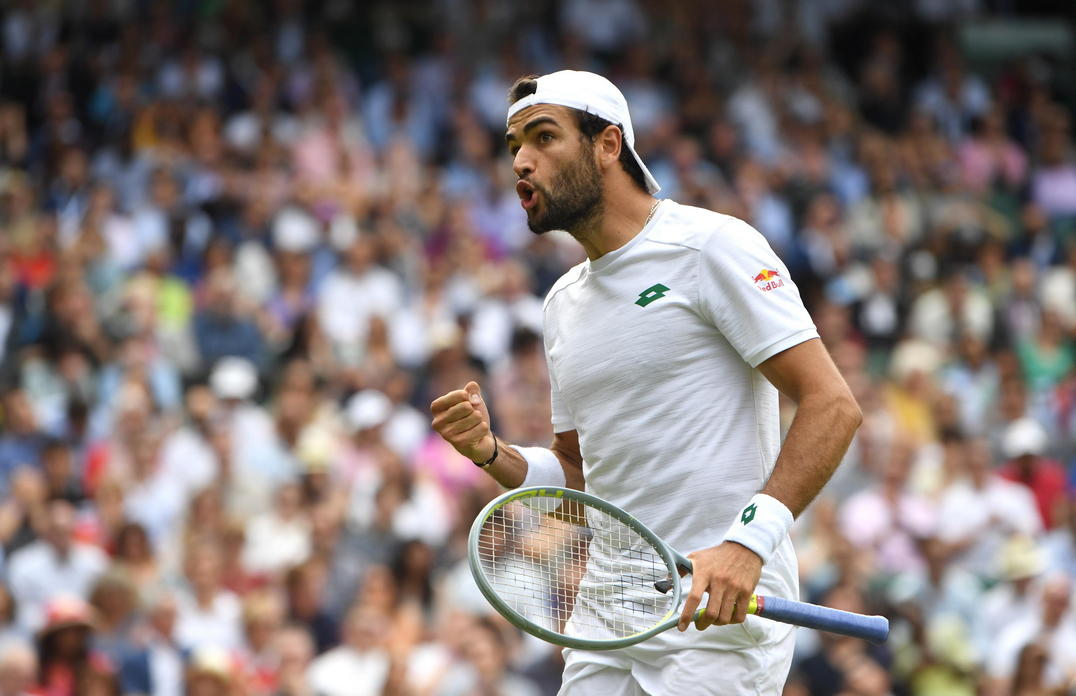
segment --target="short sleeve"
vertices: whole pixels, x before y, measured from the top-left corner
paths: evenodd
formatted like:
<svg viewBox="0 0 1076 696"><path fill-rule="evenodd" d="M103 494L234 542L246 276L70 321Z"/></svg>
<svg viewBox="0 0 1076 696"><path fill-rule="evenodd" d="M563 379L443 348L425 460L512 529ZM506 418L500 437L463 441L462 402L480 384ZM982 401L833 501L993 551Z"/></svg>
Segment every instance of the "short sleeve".
<svg viewBox="0 0 1076 696"><path fill-rule="evenodd" d="M786 267L759 232L742 220L732 219L707 238L700 251L698 275L699 307L705 317L709 319L748 364L753 368L779 352L818 336L817 330L807 311Z"/></svg>
<svg viewBox="0 0 1076 696"><path fill-rule="evenodd" d="M549 356L548 335L549 329L548 324L545 328L546 335L545 352L551 395L551 419L554 433L564 432L577 429L573 419L560 393L557 377L551 360Z"/></svg>

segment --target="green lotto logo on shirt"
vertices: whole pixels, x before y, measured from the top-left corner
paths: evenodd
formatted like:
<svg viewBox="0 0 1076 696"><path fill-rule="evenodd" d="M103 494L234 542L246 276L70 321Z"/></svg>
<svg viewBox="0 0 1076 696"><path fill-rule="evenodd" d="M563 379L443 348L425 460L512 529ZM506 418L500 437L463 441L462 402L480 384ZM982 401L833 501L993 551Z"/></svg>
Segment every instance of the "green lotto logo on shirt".
<svg viewBox="0 0 1076 696"><path fill-rule="evenodd" d="M646 289L639 294L639 299L634 303L642 307L645 307L652 302L665 296L665 294L670 289L662 284L658 283Z"/></svg>
<svg viewBox="0 0 1076 696"><path fill-rule="evenodd" d="M783 286L784 284L779 272L771 269L762 269L753 279L757 287L762 291L767 292Z"/></svg>

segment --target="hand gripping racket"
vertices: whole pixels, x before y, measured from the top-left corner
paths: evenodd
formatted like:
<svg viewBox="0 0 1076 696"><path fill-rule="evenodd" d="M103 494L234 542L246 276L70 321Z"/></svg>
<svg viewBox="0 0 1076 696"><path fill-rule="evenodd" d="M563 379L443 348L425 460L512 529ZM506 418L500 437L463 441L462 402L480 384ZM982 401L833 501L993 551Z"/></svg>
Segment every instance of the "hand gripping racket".
<svg viewBox="0 0 1076 696"><path fill-rule="evenodd" d="M470 569L483 595L502 615L519 628L555 645L592 650L616 649L635 644L676 626L683 601L679 569L690 574L693 564L628 513L597 497L577 490L555 487L535 487L511 490L488 503L471 527L468 544ZM752 595L747 613L777 621L856 637L879 643L886 640L889 628L886 617L868 616L781 598Z"/></svg>

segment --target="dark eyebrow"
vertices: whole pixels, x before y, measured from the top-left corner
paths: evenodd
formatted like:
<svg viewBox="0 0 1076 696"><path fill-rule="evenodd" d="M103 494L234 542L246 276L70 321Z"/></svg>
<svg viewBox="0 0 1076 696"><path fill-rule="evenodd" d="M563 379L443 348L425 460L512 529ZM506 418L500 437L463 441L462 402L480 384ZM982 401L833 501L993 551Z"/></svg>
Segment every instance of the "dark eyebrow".
<svg viewBox="0 0 1076 696"><path fill-rule="evenodd" d="M542 125L549 124L560 127L558 122L554 118L547 116L542 116L529 121L522 129L522 134L525 135L530 131ZM512 135L506 132L506 143L510 144L512 139Z"/></svg>

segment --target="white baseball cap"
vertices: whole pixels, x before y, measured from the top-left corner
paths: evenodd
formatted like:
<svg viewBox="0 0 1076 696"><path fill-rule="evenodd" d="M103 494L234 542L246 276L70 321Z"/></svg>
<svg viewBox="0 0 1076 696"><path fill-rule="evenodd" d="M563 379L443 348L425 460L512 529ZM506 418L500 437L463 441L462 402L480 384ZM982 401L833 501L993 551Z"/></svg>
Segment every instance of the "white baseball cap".
<svg viewBox="0 0 1076 696"><path fill-rule="evenodd" d="M377 390L366 389L352 396L348 401L345 408L347 422L351 426L352 432L368 429L382 425L387 421L392 413L392 403L387 396Z"/></svg>
<svg viewBox="0 0 1076 696"><path fill-rule="evenodd" d="M251 397L257 388L258 382L257 369L252 362L244 358L236 356L229 356L220 359L214 367L209 379L211 389L218 398L227 399L245 400Z"/></svg>
<svg viewBox="0 0 1076 696"><path fill-rule="evenodd" d="M1036 421L1028 417L1024 417L1014 422L1007 427L1002 438L1002 448L1006 457L1012 459L1026 455L1041 456L1045 451L1048 444L1048 435L1042 426Z"/></svg>
<svg viewBox="0 0 1076 696"><path fill-rule="evenodd" d="M274 246L278 249L290 252L307 253L313 250L319 240L319 233L317 222L303 210L291 206L280 211L273 221L272 230Z"/></svg>
<svg viewBox="0 0 1076 696"><path fill-rule="evenodd" d="M625 144L642 170L648 191L652 194L658 192L661 188L634 148L635 138L625 97L615 85L604 77L591 72L564 70L538 77L536 92L518 100L509 107L506 120L510 121L515 114L524 109L539 104L552 104L572 108L595 115L622 127Z"/></svg>

